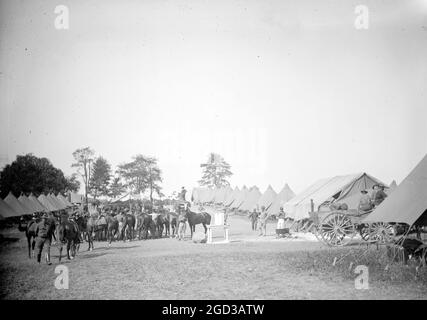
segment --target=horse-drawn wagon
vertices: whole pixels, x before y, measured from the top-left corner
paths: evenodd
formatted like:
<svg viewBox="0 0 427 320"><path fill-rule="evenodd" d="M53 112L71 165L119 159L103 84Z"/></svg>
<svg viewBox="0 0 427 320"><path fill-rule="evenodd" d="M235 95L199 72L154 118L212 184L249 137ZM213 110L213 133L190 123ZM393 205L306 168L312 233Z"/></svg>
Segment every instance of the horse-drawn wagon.
<svg viewBox="0 0 427 320"><path fill-rule="evenodd" d="M317 239L325 243L330 246L343 246L349 244L355 237L359 236L362 240L373 243L387 243L392 241L395 233L394 228L391 224L379 222L368 224L362 221L374 210L366 211L360 211L357 209L349 209L344 206L332 206L322 210L309 212L311 222L310 231L314 233Z"/></svg>

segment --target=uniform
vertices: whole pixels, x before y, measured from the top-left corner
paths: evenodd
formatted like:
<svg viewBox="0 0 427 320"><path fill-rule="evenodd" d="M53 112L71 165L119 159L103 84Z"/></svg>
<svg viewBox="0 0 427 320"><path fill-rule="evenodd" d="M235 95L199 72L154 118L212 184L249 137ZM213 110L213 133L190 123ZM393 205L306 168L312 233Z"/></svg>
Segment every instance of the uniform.
<svg viewBox="0 0 427 320"><path fill-rule="evenodd" d="M54 230L55 225L48 218L44 218L38 223L37 227L36 232L37 237L36 238L37 260L40 264L42 251L44 246L46 245L46 260L49 265L50 263L50 249L52 237Z"/></svg>

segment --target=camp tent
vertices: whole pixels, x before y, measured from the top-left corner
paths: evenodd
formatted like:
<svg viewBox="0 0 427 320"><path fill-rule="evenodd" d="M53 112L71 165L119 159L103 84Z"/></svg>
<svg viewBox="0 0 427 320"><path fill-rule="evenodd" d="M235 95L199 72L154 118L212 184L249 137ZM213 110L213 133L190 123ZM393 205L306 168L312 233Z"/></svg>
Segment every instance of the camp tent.
<svg viewBox="0 0 427 320"><path fill-rule="evenodd" d="M393 180L389 186L388 190L386 190L386 192L389 196L397 187L397 184L395 180Z"/></svg>
<svg viewBox="0 0 427 320"><path fill-rule="evenodd" d="M224 202L225 207L226 206L230 206L233 202L237 196L240 192L240 189L236 186L234 190L227 196Z"/></svg>
<svg viewBox="0 0 427 320"><path fill-rule="evenodd" d="M230 186L227 186L220 189L219 190L216 194L214 200L215 203L218 204L224 204L226 199L233 191Z"/></svg>
<svg viewBox="0 0 427 320"><path fill-rule="evenodd" d="M259 199L256 205L260 208L263 206L267 209L270 207L274 200L277 196L277 194L271 186L272 185L269 185L266 190Z"/></svg>
<svg viewBox="0 0 427 320"><path fill-rule="evenodd" d="M309 217L309 213L311 210L311 200L313 200L314 210L325 209L323 208L333 202L340 203L346 203L350 209L357 209L361 195L360 191L366 189L371 189L376 184L381 184L386 185L379 180L365 173L359 173L350 175L336 176L319 180L305 190L289 201L284 206L284 210L289 216L297 221Z"/></svg>
<svg viewBox="0 0 427 320"><path fill-rule="evenodd" d="M11 192L9 192L9 193L5 199L4 200L14 211L16 214L16 216L20 216L30 214L32 213L30 209L23 206Z"/></svg>
<svg viewBox="0 0 427 320"><path fill-rule="evenodd" d="M35 196L31 193L28 198L33 204L34 206L37 210L36 212L41 212L48 211L38 200Z"/></svg>
<svg viewBox="0 0 427 320"><path fill-rule="evenodd" d="M45 207L47 212L50 212L60 210L43 194L41 194L37 199L43 206L44 207Z"/></svg>
<svg viewBox="0 0 427 320"><path fill-rule="evenodd" d="M33 213L37 212L37 208L35 207L34 203L29 200L24 194L21 194L18 199L18 200L23 207L27 209L27 211Z"/></svg>
<svg viewBox="0 0 427 320"><path fill-rule="evenodd" d="M258 201L261 197L262 195L258 188L258 187L255 186L251 188L242 204L240 205L238 209L242 211L252 211L255 206L256 206Z"/></svg>
<svg viewBox="0 0 427 320"><path fill-rule="evenodd" d="M374 222L390 222L405 223L412 226L414 223L422 225L427 225L427 154L421 161L398 186L389 197L384 200L363 222L369 223Z"/></svg>
<svg viewBox="0 0 427 320"><path fill-rule="evenodd" d="M14 211L14 209L10 206L3 200L0 197L0 216L3 218L5 218L19 216L20 214Z"/></svg>
<svg viewBox="0 0 427 320"><path fill-rule="evenodd" d="M62 210L67 208L67 206L62 203L54 194L50 193L47 197L58 209L58 210Z"/></svg>
<svg viewBox="0 0 427 320"><path fill-rule="evenodd" d="M240 191L233 202L230 206L231 209L238 209L244 201L245 200L247 195L249 192L249 191L246 186L243 186L242 190L240 190Z"/></svg>
<svg viewBox="0 0 427 320"><path fill-rule="evenodd" d="M285 203L295 197L295 194L291 189L288 184L285 184L285 185L279 193L275 198L273 202L267 210L268 215L276 215L280 212L280 207L283 207Z"/></svg>
<svg viewBox="0 0 427 320"><path fill-rule="evenodd" d="M72 207L73 206L63 195L59 193L57 196L58 199L68 207Z"/></svg>

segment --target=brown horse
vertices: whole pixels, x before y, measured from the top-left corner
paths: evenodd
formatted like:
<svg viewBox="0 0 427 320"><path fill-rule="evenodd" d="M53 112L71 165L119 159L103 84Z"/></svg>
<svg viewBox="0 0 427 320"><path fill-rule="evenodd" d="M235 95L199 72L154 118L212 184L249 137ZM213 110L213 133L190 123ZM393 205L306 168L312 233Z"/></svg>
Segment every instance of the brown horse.
<svg viewBox="0 0 427 320"><path fill-rule="evenodd" d="M67 220L57 224L56 230L57 238L59 241L59 262L61 262L62 257L63 245L66 244L67 250L67 259L74 259L79 248L80 243L79 236L79 230L77 224Z"/></svg>
<svg viewBox="0 0 427 320"><path fill-rule="evenodd" d="M205 212L199 213L192 212L188 206L186 210L186 215L188 223L190 227L191 236L192 238L194 231L195 233L195 226L198 224L202 224L204 228L205 232L205 234L207 233L207 229L206 225L209 225L211 221L211 215Z"/></svg>
<svg viewBox="0 0 427 320"><path fill-rule="evenodd" d="M34 252L35 246L35 239L37 235L36 233L37 231L37 221L35 220L31 220L24 225L22 225L23 219L24 218L21 218L18 225L18 230L25 233L27 239L28 247L28 255L30 259L35 256L35 250Z"/></svg>
<svg viewBox="0 0 427 320"><path fill-rule="evenodd" d="M109 214L108 213L106 217L107 225L107 239L110 245L115 236L117 236L119 232L119 221L113 216Z"/></svg>

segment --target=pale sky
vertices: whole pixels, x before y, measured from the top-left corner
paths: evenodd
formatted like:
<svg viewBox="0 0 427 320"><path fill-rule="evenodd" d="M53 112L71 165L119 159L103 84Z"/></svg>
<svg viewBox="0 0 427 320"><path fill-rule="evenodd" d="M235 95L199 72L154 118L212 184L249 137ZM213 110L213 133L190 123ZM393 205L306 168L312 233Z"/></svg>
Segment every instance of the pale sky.
<svg viewBox="0 0 427 320"><path fill-rule="evenodd" d="M263 191L270 183L278 193L286 181L298 193L320 177L366 172L389 184L395 178L399 183L427 152L427 0L311 1L232 0L116 1L70 1L0 0L0 163L12 162L18 154L34 153L38 157L47 157L67 175L71 175L72 152L77 148L89 146L115 166L140 153L158 158L164 179L164 191L168 194L184 185L189 191L201 177L200 165L211 151L221 154L232 166L231 186L256 185ZM56 5L66 5L69 9L69 30L57 30L54 25ZM362 4L369 8L369 29L355 29L355 7Z"/></svg>

